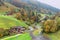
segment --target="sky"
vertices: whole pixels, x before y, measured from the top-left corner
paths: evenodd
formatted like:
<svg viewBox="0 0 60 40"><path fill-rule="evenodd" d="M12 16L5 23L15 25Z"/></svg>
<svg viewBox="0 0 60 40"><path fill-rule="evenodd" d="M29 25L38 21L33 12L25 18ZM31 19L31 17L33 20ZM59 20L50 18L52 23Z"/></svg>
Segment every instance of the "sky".
<svg viewBox="0 0 60 40"><path fill-rule="evenodd" d="M60 0L37 0L40 2L47 4L60 9Z"/></svg>

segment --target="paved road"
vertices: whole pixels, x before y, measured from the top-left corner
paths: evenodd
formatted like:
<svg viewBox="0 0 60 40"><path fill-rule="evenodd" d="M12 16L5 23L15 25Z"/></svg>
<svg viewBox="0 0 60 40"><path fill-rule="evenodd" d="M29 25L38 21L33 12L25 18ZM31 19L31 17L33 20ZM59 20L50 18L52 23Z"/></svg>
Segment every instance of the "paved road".
<svg viewBox="0 0 60 40"><path fill-rule="evenodd" d="M32 38L32 40L50 40L50 39L41 35L40 36Z"/></svg>
<svg viewBox="0 0 60 40"><path fill-rule="evenodd" d="M34 36L31 31L30 34L32 38L32 40L50 40L50 38L40 34L39 36Z"/></svg>
<svg viewBox="0 0 60 40"><path fill-rule="evenodd" d="M30 34L32 38L32 40L50 40L50 38L46 36L44 36L41 32L39 36L34 36L32 32L33 31L29 31ZM36 27L41 27L38 25L36 25ZM31 27L30 29L32 29Z"/></svg>

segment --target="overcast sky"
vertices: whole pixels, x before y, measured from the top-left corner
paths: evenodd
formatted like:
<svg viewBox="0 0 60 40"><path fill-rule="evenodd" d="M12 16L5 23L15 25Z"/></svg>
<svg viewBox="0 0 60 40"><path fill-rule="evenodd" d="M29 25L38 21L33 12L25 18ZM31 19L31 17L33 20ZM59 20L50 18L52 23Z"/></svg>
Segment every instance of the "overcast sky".
<svg viewBox="0 0 60 40"><path fill-rule="evenodd" d="M37 0L43 3L47 4L60 9L60 0Z"/></svg>

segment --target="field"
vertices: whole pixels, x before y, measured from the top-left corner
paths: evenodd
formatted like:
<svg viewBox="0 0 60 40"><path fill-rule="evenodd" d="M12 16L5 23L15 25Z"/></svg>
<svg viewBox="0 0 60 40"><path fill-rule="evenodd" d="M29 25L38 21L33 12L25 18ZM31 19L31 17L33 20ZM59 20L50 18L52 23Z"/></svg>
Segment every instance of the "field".
<svg viewBox="0 0 60 40"><path fill-rule="evenodd" d="M60 31L57 32L52 34L49 34L50 39L53 40L60 40Z"/></svg>
<svg viewBox="0 0 60 40"><path fill-rule="evenodd" d="M13 26L20 26L27 27L29 25L27 25L23 22L11 17L7 16L0 16L0 28L9 28Z"/></svg>
<svg viewBox="0 0 60 40"><path fill-rule="evenodd" d="M25 0L22 1L22 0L20 2L18 1L12 0L14 1L11 0L12 1L9 0L7 1L6 0L4 1L0 1L0 40L60 40L60 11L58 12L58 10L52 7L51 6L51 10L50 7L46 5L45 7L45 4L41 3L39 4L37 1L35 2L31 0L31 2L26 0L25 4L23 1ZM8 1L11 1L9 3ZM44 5L39 5L42 4ZM55 12L56 10L57 12ZM36 36L38 37L35 37Z"/></svg>
<svg viewBox="0 0 60 40"><path fill-rule="evenodd" d="M31 38L29 34L30 33L27 33L23 34L19 34L12 36L4 38L0 39L2 40L31 40ZM26 37L26 35L27 35L27 36Z"/></svg>
<svg viewBox="0 0 60 40"><path fill-rule="evenodd" d="M0 16L0 28L9 28L15 26L19 26L28 27L28 25L27 25L23 22L16 19L9 16ZM27 39L31 40L31 38L29 34L27 33L23 33L25 34L18 34L13 36L7 37L9 36L6 37L4 37L0 40L29 40ZM27 35L27 36L26 37L26 35Z"/></svg>

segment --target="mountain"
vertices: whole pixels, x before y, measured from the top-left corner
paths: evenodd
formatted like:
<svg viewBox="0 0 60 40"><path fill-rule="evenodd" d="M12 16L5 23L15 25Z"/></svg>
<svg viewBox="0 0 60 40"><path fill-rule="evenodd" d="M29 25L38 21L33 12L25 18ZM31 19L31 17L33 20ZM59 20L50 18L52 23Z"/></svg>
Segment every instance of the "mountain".
<svg viewBox="0 0 60 40"><path fill-rule="evenodd" d="M11 10L19 9L17 7L7 2L3 2L6 0L2 1L4 0L0 0L0 15L6 15L7 13L13 11Z"/></svg>
<svg viewBox="0 0 60 40"><path fill-rule="evenodd" d="M23 8L28 11L32 10L33 11L37 11L39 13L49 13L47 14L51 13L53 14L59 12L60 12L60 9L58 9L49 5L39 2L35 0L4 0L2 1L8 2L17 7L22 8Z"/></svg>
<svg viewBox="0 0 60 40"><path fill-rule="evenodd" d="M3 4L5 5L1 5L0 8L0 14L4 14L3 13L5 14L3 15L12 16L19 20L28 21L26 22L29 26L30 24L30 23L39 22L40 21L40 17L45 17L46 16L50 17L50 15L52 15L53 13L53 15L58 12L60 12L60 9L58 9L49 5L39 2L35 0L2 0L4 1L0 1L1 4L5 3ZM2 8L2 9L1 10L1 8ZM30 21L29 22L29 20L30 20ZM32 21L33 21L34 22L32 22Z"/></svg>

